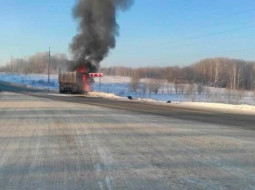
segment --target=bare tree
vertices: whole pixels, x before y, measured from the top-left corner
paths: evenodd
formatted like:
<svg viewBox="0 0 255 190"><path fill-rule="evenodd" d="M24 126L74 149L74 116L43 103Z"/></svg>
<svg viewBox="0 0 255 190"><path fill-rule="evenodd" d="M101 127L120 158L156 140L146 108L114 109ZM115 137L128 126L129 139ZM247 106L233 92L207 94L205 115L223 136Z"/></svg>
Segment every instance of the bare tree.
<svg viewBox="0 0 255 190"><path fill-rule="evenodd" d="M178 86L179 92L182 94L184 94L185 86L184 84L177 84Z"/></svg>
<svg viewBox="0 0 255 190"><path fill-rule="evenodd" d="M194 102L196 97L196 88L195 84L192 84L187 86L186 95L185 93L186 98L192 99L190 100Z"/></svg>
<svg viewBox="0 0 255 190"><path fill-rule="evenodd" d="M140 78L134 75L131 79L130 86L133 92L137 92L137 90L139 86Z"/></svg>
<svg viewBox="0 0 255 190"><path fill-rule="evenodd" d="M151 93L159 94L158 93L158 92L161 86L161 84L160 80L154 79L150 79L147 85L150 92Z"/></svg>
<svg viewBox="0 0 255 190"><path fill-rule="evenodd" d="M202 84L198 84L197 87L197 91L198 95L201 95L204 91L204 86Z"/></svg>
<svg viewBox="0 0 255 190"><path fill-rule="evenodd" d="M146 94L147 90L147 81L146 81L140 84L141 91L142 89L143 94Z"/></svg>
<svg viewBox="0 0 255 190"><path fill-rule="evenodd" d="M167 93L170 94L172 93L172 83L168 83L167 86Z"/></svg>
<svg viewBox="0 0 255 190"><path fill-rule="evenodd" d="M211 91L209 87L205 87L205 92L207 99L211 98Z"/></svg>

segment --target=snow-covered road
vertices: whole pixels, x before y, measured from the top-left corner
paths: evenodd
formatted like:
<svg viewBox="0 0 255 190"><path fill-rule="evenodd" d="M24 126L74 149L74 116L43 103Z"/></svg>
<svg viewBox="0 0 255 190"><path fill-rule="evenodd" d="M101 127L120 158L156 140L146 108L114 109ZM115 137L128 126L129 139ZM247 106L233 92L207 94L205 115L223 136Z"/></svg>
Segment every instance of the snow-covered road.
<svg viewBox="0 0 255 190"><path fill-rule="evenodd" d="M255 133L254 128L246 128L241 125L244 120L233 117L233 121L228 119L223 115L216 120L212 113L202 118L203 112L193 111L185 114L186 110L174 109L169 113L160 106L155 107L147 105L126 103L120 103L96 99L77 97L68 97L48 98L36 94L31 96L17 93L5 92L3 88L0 97L0 189L26 190L39 189L57 190L70 189L138 189L142 190L159 189L255 189Z"/></svg>

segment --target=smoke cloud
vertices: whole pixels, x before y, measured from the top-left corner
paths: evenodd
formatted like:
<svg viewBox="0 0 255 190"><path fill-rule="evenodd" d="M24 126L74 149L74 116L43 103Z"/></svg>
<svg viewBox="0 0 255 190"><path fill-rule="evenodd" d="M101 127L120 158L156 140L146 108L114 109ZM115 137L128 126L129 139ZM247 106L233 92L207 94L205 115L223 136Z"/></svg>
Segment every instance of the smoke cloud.
<svg viewBox="0 0 255 190"><path fill-rule="evenodd" d="M79 32L73 39L71 46L71 48L74 58L79 65L83 61L87 62L92 62L95 67L99 67L99 63L108 55L109 50L115 48L116 42L116 37L119 33L119 27L117 23L116 18L118 11L124 11L128 9L132 4L134 0L78 0L77 4L73 11L73 17L79 20Z"/></svg>

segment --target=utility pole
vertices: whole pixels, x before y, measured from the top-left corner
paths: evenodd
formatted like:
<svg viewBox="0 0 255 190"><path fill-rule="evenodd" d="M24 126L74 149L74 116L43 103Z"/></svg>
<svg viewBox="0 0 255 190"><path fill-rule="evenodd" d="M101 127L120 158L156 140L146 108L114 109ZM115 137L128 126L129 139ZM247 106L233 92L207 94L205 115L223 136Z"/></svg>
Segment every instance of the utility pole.
<svg viewBox="0 0 255 190"><path fill-rule="evenodd" d="M11 56L11 73L13 73L13 63L12 65L13 56Z"/></svg>
<svg viewBox="0 0 255 190"><path fill-rule="evenodd" d="M99 79L99 89L101 92L101 82L102 76L100 76Z"/></svg>
<svg viewBox="0 0 255 190"><path fill-rule="evenodd" d="M49 58L48 71L48 90L49 92L50 80L50 72L51 58L51 51L49 46Z"/></svg>

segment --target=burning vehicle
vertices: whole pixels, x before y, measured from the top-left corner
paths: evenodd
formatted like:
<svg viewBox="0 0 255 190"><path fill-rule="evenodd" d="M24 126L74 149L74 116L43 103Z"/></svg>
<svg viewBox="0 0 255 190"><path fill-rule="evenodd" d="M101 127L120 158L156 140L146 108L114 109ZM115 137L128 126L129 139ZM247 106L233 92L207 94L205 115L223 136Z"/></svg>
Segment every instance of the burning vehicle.
<svg viewBox="0 0 255 190"><path fill-rule="evenodd" d="M93 82L93 78L91 78L85 66L83 66L81 67L76 69L76 71L72 72L60 72L59 75L58 80L59 78L59 92L62 93L74 93L72 94L79 93L86 93L90 91L90 86Z"/></svg>
<svg viewBox="0 0 255 190"><path fill-rule="evenodd" d="M71 66L75 68L69 68L69 71L59 72L58 80L59 82L59 92L62 93L69 93L76 94L87 93L90 91L90 87L94 82L94 80L92 76L91 78L90 72L92 72L96 70L96 68L91 62L87 61L82 61L80 60L77 65L72 63Z"/></svg>

